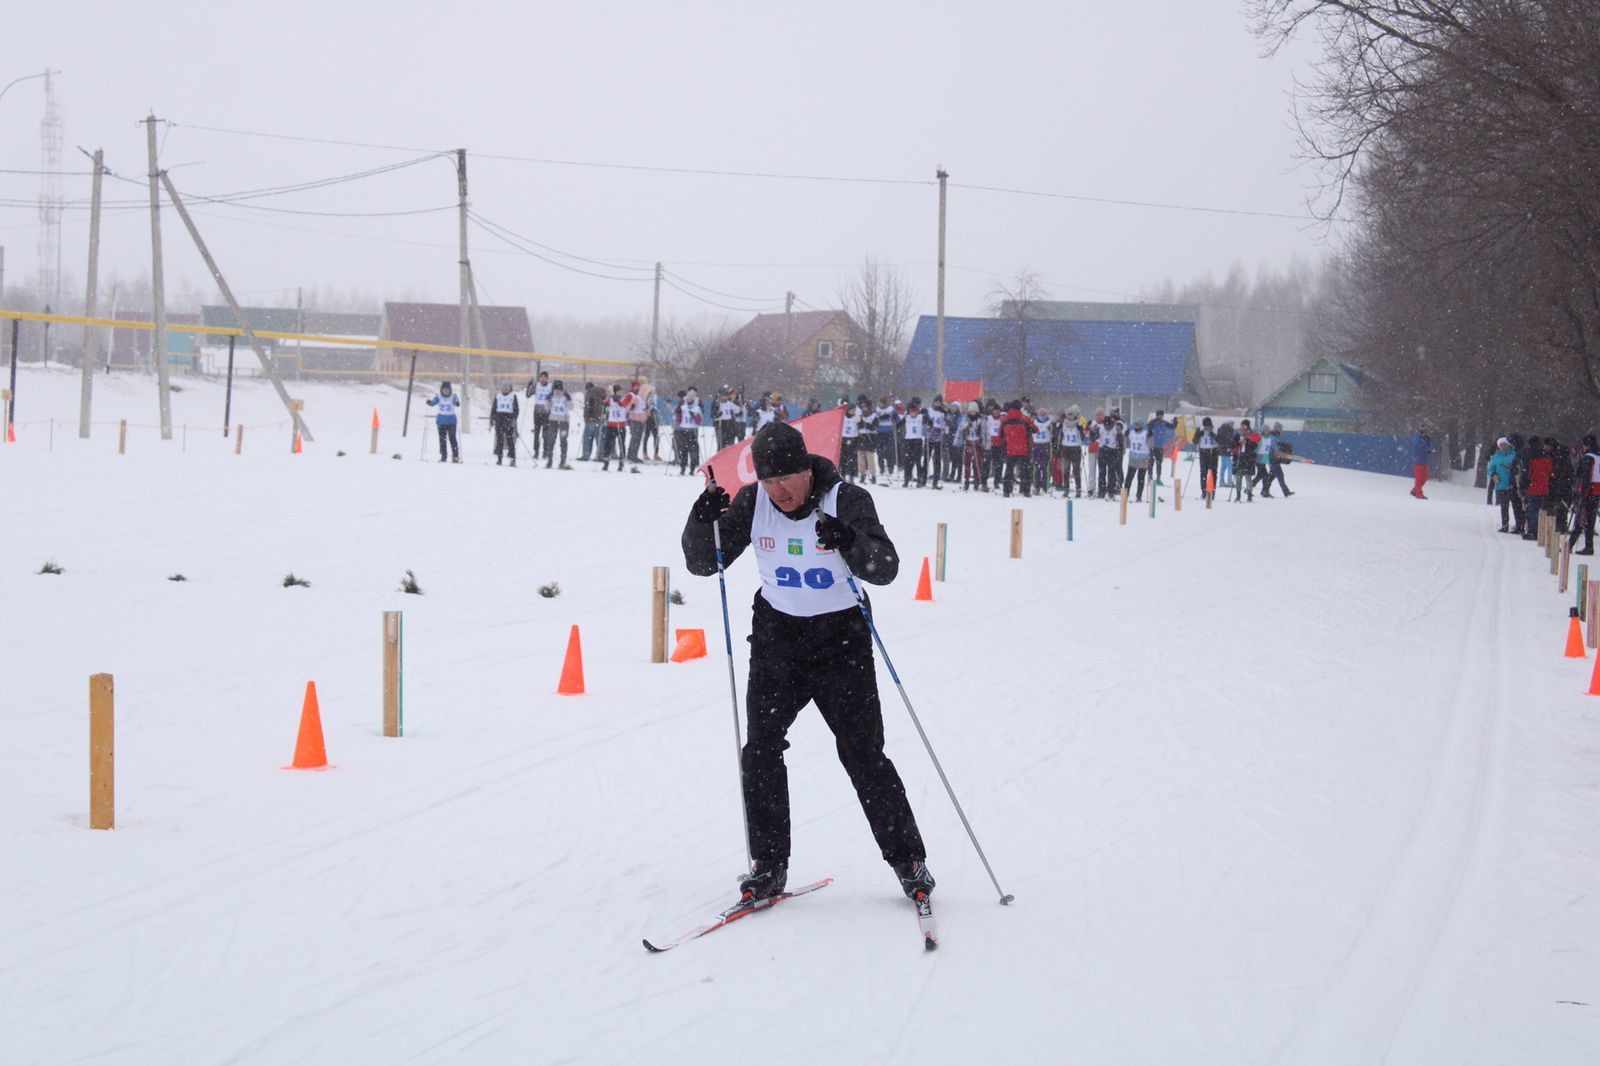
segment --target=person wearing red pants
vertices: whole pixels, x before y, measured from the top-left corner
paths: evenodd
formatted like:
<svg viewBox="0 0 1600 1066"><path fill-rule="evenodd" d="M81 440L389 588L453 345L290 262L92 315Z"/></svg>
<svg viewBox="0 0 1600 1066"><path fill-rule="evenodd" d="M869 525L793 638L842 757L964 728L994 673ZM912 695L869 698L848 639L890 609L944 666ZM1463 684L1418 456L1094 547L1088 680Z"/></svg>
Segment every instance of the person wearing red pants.
<svg viewBox="0 0 1600 1066"><path fill-rule="evenodd" d="M1412 437L1411 445L1414 479L1414 486L1410 494L1419 499L1426 499L1423 489L1428 480L1433 446L1429 433L1430 429L1427 423L1422 422Z"/></svg>

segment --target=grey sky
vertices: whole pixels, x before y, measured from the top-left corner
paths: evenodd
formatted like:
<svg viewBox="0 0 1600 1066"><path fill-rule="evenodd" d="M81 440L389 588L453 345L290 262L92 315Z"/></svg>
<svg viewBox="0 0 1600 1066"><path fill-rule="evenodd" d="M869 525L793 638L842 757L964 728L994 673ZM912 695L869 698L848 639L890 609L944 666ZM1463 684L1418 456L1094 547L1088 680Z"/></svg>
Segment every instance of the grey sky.
<svg viewBox="0 0 1600 1066"><path fill-rule="evenodd" d="M219 194L358 172L415 154L223 134L199 126L427 148L468 148L473 210L528 239L615 266L561 260L578 268L640 281L601 280L526 257L473 226L473 261L487 299L559 314L649 313L651 261L733 299L684 285L709 300L750 311L778 304L789 289L807 306L831 306L841 280L868 253L900 266L925 312L934 310L937 194L932 174L943 163L955 183L1301 215L1313 175L1296 166L1286 93L1306 51L1262 59L1236 2L1005 3L351 4L287 0L270 5L61 3L24 5L9 14L0 84L47 65L58 70L67 171L87 174L76 146L103 147L111 170L141 180L146 167L141 119L149 109L176 125L162 132L164 162L182 192ZM997 276L1032 267L1057 299L1114 299L1156 282L1323 255L1321 231L1310 222L950 190L948 313L982 314ZM454 211L383 218L295 216L195 204L201 227L234 287L252 303L292 302L296 285L454 301L457 292ZM451 162L439 159L355 183L258 201L262 206L329 212L397 211L450 206L456 194ZM0 103L0 168L38 169L42 81L19 84ZM110 212L104 225L102 277L148 270L148 216L133 208ZM0 206L8 291L34 273L37 226L31 207ZM515 162L489 154L672 168L901 179L926 185L766 179ZM209 293L203 266L170 211L164 212L169 286L185 278ZM64 271L81 290L87 230L85 211L66 213ZM33 199L39 178L0 173L0 204ZM663 315L686 317L717 310L669 287L663 294ZM143 187L108 181L107 201L140 201ZM66 179L67 197L88 199L87 177Z"/></svg>

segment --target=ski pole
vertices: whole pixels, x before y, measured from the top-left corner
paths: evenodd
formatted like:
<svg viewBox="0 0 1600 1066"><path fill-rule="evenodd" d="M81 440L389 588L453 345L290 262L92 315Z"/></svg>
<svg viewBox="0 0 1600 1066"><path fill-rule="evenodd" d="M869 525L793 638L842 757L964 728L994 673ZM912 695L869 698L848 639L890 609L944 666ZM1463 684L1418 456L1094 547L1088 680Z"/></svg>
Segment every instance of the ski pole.
<svg viewBox="0 0 1600 1066"><path fill-rule="evenodd" d="M726 586L724 559L720 533L720 519L713 521L712 528L717 565L725 641L736 744L736 765L739 770L740 797L739 806L744 834L744 845L747 857L747 869L754 867L749 845L748 819L743 796L742 745L734 661ZM708 470L709 484L716 485L715 476Z"/></svg>
<svg viewBox="0 0 1600 1066"><path fill-rule="evenodd" d="M998 894L1000 904L1006 905L1014 901L1014 895L1004 893L949 781L892 662L882 639L876 627L854 574L841 552L838 557L845 570L849 587L874 639L914 725L973 846Z"/></svg>

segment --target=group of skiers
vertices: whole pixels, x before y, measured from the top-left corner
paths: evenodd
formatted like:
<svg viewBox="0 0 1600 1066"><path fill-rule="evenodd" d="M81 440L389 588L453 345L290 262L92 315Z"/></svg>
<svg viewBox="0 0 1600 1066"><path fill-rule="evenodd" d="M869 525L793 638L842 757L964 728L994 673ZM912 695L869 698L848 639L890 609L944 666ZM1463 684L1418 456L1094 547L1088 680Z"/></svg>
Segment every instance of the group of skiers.
<svg viewBox="0 0 1600 1066"><path fill-rule="evenodd" d="M1162 482L1165 465L1187 444L1198 450L1200 489L1232 488L1235 499L1271 498L1274 480L1285 497L1291 496L1282 469L1294 456L1279 423L1262 432L1245 420L1214 426L1208 416L1182 441L1177 420L1162 410L1128 420L1117 410L1097 409L1087 418L1077 404L1053 412L1022 397L1002 405L998 400L947 403L938 395L925 409L919 396L902 405L882 396L875 405L862 396L846 405L840 467L846 481L891 482L899 472L903 486L942 488L946 482L968 490L1051 494L1055 490L1082 498L1087 480L1090 498L1115 499L1127 488L1136 503Z"/></svg>
<svg viewBox="0 0 1600 1066"><path fill-rule="evenodd" d="M1500 532L1520 535L1527 540L1537 540L1539 517L1542 513L1552 514L1556 528L1568 537L1568 543L1575 546L1581 535L1584 543L1574 554L1592 555L1597 513L1600 508L1600 443L1594 434L1585 435L1577 447L1565 445L1556 438L1512 434L1500 437L1487 466L1487 480L1492 502L1498 503L1501 517Z"/></svg>

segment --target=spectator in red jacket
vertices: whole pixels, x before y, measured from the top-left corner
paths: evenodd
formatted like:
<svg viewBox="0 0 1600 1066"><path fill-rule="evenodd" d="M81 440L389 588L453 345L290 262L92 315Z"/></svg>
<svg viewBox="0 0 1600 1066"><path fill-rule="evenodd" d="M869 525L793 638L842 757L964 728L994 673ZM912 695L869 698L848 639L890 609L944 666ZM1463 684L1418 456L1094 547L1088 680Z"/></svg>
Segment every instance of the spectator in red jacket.
<svg viewBox="0 0 1600 1066"><path fill-rule="evenodd" d="M1546 507L1551 491L1552 478L1554 471L1554 460L1543 440L1535 436L1530 438L1526 455L1525 489L1526 523L1524 539L1535 540L1538 536L1538 518L1540 511Z"/></svg>
<svg viewBox="0 0 1600 1066"><path fill-rule="evenodd" d="M1033 436L1039 431L1031 418L1022 411L1020 401L1012 401L1000 422L1000 431L1005 453L1003 495L1010 497L1014 480L1020 473L1021 495L1028 498L1031 494L1030 450Z"/></svg>

